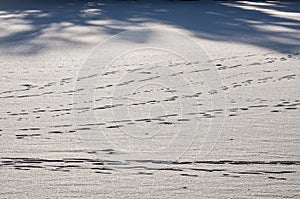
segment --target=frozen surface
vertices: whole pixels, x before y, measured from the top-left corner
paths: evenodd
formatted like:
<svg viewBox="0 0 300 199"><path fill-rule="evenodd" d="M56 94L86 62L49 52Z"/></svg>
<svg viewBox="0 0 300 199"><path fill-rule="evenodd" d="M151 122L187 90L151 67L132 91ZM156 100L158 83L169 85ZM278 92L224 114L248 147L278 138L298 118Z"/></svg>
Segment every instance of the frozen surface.
<svg viewBox="0 0 300 199"><path fill-rule="evenodd" d="M296 1L106 1L43 1L8 0L0 2L0 65L1 69L0 90L0 184L0 198L58 198L73 197L96 198L270 198L299 198L300 174L299 142L300 92L300 50L299 41L300 3ZM101 42L120 32L145 27L167 28L187 35L202 47L211 60L203 64L203 59L189 61L171 53L151 49L132 52L115 59L112 64L102 72L94 83L95 90L92 102L83 100L79 107L76 103L86 94L77 88L84 61L90 57L92 50ZM153 158L117 161L120 156L141 150L149 152L167 145L179 128L183 133L197 132L193 142L175 162ZM215 118L225 119L222 132L215 141L213 149L204 157L198 155L201 141ZM217 70L223 83L219 90L210 90L200 76L212 70ZM146 45L156 39L154 30L141 38L129 37L119 42L130 46L141 44ZM225 105L221 111L211 107L211 97L223 91ZM116 145L108 147L99 141L96 132L101 132ZM190 65L209 66L196 71ZM77 119L91 110L94 115ZM179 146L174 152L183 152ZM115 45L104 50L114 50ZM187 109L178 108L187 104ZM174 43L182 42L174 38Z"/></svg>

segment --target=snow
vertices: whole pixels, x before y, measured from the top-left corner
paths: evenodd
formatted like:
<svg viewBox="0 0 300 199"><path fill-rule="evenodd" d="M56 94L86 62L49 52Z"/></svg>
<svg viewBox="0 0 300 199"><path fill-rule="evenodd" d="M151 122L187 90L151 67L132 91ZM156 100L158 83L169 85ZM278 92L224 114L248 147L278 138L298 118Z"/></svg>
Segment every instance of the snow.
<svg viewBox="0 0 300 199"><path fill-rule="evenodd" d="M0 194L5 198L27 197L34 198L59 197L144 198L208 198L297 197L299 184L299 111L300 105L299 80L299 19L299 1L211 1L207 0L191 1L110 1L66 0L62 1L14 0L0 2L0 64L1 68L0 91L0 179L1 185Z"/></svg>

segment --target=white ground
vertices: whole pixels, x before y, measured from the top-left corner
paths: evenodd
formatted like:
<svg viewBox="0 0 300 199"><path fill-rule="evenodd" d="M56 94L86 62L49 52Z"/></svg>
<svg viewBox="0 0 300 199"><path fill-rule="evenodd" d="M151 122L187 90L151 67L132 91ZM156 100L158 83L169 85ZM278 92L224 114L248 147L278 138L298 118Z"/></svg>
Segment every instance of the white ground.
<svg viewBox="0 0 300 199"><path fill-rule="evenodd" d="M34 1L9 0L0 2L0 65L1 69L0 90L0 184L0 198L56 198L73 197L96 198L293 198L299 198L300 172L299 144L300 76L300 31L300 3L296 1L268 1L264 2L234 1L136 1ZM194 78L188 84L196 87L196 108L188 107L186 115L182 115L178 106L189 102L183 91L166 92L155 88L154 84L161 81L171 85L183 85L180 74L193 78L188 62L166 52L146 50L129 54L117 59L107 71L109 75L102 80L95 82L96 91L94 101L86 110L94 109L97 122L91 123L91 118L85 117L78 121L81 112L76 109L76 95L83 96L76 88L77 76L84 60L88 58L93 48L100 42L120 32L145 27L155 27L168 28L186 34L203 47L212 61L210 70L217 69L223 82L222 92L226 94L224 111L211 110L209 98L214 94ZM193 124L192 121L200 122L200 126L195 127L198 134L192 146L175 163L153 158L142 161L109 161L124 154L124 148L132 152L141 148L150 151L165 145L170 141L176 130L186 133L181 127L185 124ZM225 119L224 127L211 152L204 157L198 156L199 144L211 121L223 114ZM85 133L101 131L117 145L107 149L97 142L96 147L84 139ZM143 37L143 42L133 37L124 42L130 47L139 42L146 45L154 39L155 31ZM146 87L127 82L141 80L144 76L148 82ZM171 74L170 66L178 75L178 80L161 78ZM121 97L122 92L131 95L130 99L142 104L132 106L133 102ZM140 72L124 73L138 68ZM174 96L184 100L178 104ZM111 83L113 88L101 89ZM133 97L132 90L139 91ZM168 117L158 117L167 114L173 114ZM139 133L137 140L132 138ZM121 105L115 107L104 105ZM128 107L129 115L125 112Z"/></svg>

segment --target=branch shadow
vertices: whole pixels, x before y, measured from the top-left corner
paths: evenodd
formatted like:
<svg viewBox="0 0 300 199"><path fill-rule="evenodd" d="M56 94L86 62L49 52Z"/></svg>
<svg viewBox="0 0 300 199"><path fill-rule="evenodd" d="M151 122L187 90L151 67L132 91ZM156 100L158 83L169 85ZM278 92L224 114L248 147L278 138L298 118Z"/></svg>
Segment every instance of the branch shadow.
<svg viewBox="0 0 300 199"><path fill-rule="evenodd" d="M291 51L299 49L300 9L300 2L291 0L287 1L210 1L203 0L195 1L174 1L161 0L151 1L143 0L139 1L79 0L48 0L43 1L33 0L6 0L0 2L0 50L4 53L11 51L16 54L27 55L37 54L57 43L63 43L69 45L85 45L89 43L86 38L100 34L114 35L122 31L129 30L133 27L142 27L146 24L161 24L171 26L189 31L196 37L216 41L225 41L252 45L277 51Z"/></svg>

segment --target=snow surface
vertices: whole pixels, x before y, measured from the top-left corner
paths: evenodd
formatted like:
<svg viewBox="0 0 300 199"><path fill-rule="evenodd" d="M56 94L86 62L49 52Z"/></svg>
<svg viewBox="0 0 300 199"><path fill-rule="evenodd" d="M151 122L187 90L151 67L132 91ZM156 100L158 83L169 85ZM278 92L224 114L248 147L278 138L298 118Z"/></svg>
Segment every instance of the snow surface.
<svg viewBox="0 0 300 199"><path fill-rule="evenodd" d="M146 1L113 1L63 0L59 1L17 0L1 0L0 5L0 64L1 68L0 91L0 169L0 198L59 198L72 197L95 198L269 198L299 197L299 176L300 168L299 149L300 69L299 52L300 1ZM180 54L153 48L136 50L118 57L112 56L117 52L135 47L153 47L153 43L157 46L165 44ZM174 138L178 145L164 157L149 153L167 147ZM107 68L103 56L112 62ZM205 135L212 139L204 145ZM187 45L191 41L200 46ZM182 39L182 34L193 40ZM213 100L218 98L216 107ZM215 89L209 87L215 83ZM176 137L177 133L184 137Z"/></svg>

